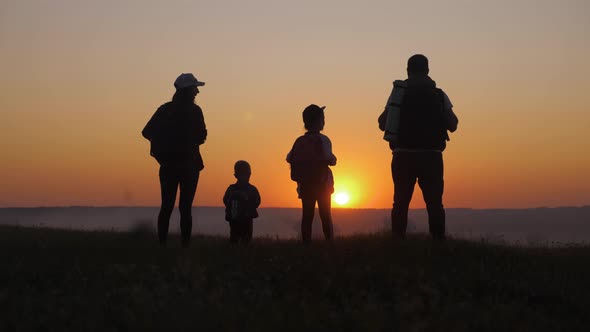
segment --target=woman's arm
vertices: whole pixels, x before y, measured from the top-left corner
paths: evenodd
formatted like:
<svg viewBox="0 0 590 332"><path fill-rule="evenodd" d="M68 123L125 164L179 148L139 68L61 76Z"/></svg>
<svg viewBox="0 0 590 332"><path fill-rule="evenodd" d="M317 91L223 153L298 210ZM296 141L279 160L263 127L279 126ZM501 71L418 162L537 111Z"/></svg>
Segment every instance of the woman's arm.
<svg viewBox="0 0 590 332"><path fill-rule="evenodd" d="M162 104L156 111L150 119L142 131L142 136L147 139L151 141L157 134L157 129L160 117L161 117L161 113L163 112L164 107Z"/></svg>

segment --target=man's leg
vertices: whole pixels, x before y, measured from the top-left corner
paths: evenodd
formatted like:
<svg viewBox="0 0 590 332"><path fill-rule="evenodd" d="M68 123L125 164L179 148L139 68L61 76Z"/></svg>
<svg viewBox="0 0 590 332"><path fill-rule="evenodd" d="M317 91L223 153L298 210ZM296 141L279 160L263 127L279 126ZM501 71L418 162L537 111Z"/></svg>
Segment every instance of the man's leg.
<svg viewBox="0 0 590 332"><path fill-rule="evenodd" d="M413 194L416 178L413 168L414 153L410 152L404 152L400 153L394 153L391 167L394 186L394 202L391 216L392 226L392 234L394 238L405 238L407 226L408 214L409 205Z"/></svg>
<svg viewBox="0 0 590 332"><path fill-rule="evenodd" d="M330 192L326 190L326 191L321 193L318 197L318 205L319 213L322 224L323 232L326 240L332 240L334 235L333 232L333 225L331 213L331 196Z"/></svg>
<svg viewBox="0 0 590 332"><path fill-rule="evenodd" d="M445 213L442 200L444 188L443 172L444 174L443 165L442 153L433 153L424 153L420 166L421 172L419 176L418 183L423 193L424 200L426 204L429 218L429 229L433 239L445 239Z"/></svg>
<svg viewBox="0 0 590 332"><path fill-rule="evenodd" d="M186 248L190 243L192 228L192 206L194 199L199 178L199 174L197 171L196 174L190 174L180 182L180 189L179 208L181 217L180 222L182 244Z"/></svg>
<svg viewBox="0 0 590 332"><path fill-rule="evenodd" d="M161 166L159 173L161 193L161 208L158 217L158 237L161 245L166 245L169 226L169 221L175 204L178 185L178 178L174 171Z"/></svg>

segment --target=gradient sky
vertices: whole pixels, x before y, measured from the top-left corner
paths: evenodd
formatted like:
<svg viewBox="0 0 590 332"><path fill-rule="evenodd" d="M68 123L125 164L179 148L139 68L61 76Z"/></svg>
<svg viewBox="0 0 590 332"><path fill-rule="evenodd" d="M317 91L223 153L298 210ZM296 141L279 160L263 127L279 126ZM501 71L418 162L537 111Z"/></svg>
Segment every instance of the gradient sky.
<svg viewBox="0 0 590 332"><path fill-rule="evenodd" d="M204 110L209 136L202 149L206 167L201 174L195 205L219 206L226 187L233 182L233 162L246 158L253 167L252 183L260 189L263 207L298 207L299 203L285 158L295 138L304 133L301 112L310 102L327 106L325 134L331 138L339 163L333 168L337 191L346 190L351 196L350 207L382 208L391 207L393 187L390 171L391 154L376 121L390 92L392 80L405 78L406 59L416 52L429 56L432 78L449 94L460 122L445 152L445 206L450 207L493 208L590 205L590 19L590 1L424 1L262 0L240 1L164 1L2 0L0 10L0 207L16 206L113 205L159 205L158 165L149 155L149 144L139 133L158 106L171 98L174 78L182 72L192 72L206 83L196 101ZM412 203L413 208L424 207L419 189Z"/></svg>

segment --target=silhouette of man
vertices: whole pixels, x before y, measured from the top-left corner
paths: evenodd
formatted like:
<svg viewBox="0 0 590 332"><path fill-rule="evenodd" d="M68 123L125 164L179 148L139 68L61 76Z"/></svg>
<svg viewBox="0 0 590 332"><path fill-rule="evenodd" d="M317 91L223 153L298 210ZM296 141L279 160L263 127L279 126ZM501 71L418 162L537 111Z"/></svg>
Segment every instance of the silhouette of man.
<svg viewBox="0 0 590 332"><path fill-rule="evenodd" d="M175 80L174 84L176 91L171 101L160 106L142 131L142 135L150 141L150 153L160 164L159 174L161 190L161 207L158 218L158 233L159 241L162 246L166 246L170 217L174 207L178 188L180 187L179 207L181 218L180 222L182 246L188 247L191 239L192 223L191 211L200 172L205 167L198 147L205 142L207 132L201 108L195 104L195 98L199 91L198 87L206 84L198 81L194 75L189 73L183 73Z"/></svg>
<svg viewBox="0 0 590 332"><path fill-rule="evenodd" d="M429 72L428 60L424 55L416 54L409 58L407 66L408 79L394 82L394 88L383 112L379 118L379 128L385 132L384 138L388 141L393 154L391 168L394 185L394 201L391 217L393 238L405 238L409 207L416 181L421 188L429 217L429 230L433 239L445 240L445 213L442 200L444 186L442 153L449 139L447 131L454 132L457 128L458 120L452 109L452 105L449 98L441 89L437 88L435 82L428 76Z"/></svg>

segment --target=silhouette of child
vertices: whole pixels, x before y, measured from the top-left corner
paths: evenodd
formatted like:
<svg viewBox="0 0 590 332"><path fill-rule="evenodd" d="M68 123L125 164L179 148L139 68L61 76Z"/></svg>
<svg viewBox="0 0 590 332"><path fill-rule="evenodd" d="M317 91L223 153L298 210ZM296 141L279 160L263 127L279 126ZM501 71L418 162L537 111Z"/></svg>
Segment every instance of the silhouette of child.
<svg viewBox="0 0 590 332"><path fill-rule="evenodd" d="M334 182L333 175L329 167L336 165L336 158L332 151L331 140L320 132L325 126L324 108L313 104L305 108L303 112L303 121L307 132L296 140L291 150L287 156L287 161L291 166L291 179L297 182L297 191L302 202L302 212L301 235L304 243L310 243L315 206L317 202L325 240L333 239L333 229L331 213L331 195L334 191Z"/></svg>
<svg viewBox="0 0 590 332"><path fill-rule="evenodd" d="M251 172L251 168L248 162L242 160L235 162L234 169L234 175L238 181L234 184L231 184L227 189L224 195L223 200L225 207L225 220L229 222L230 226L230 242L235 243L248 243L251 241L253 232L253 219L258 217L257 209L261 201L259 193L256 187L249 183Z"/></svg>

